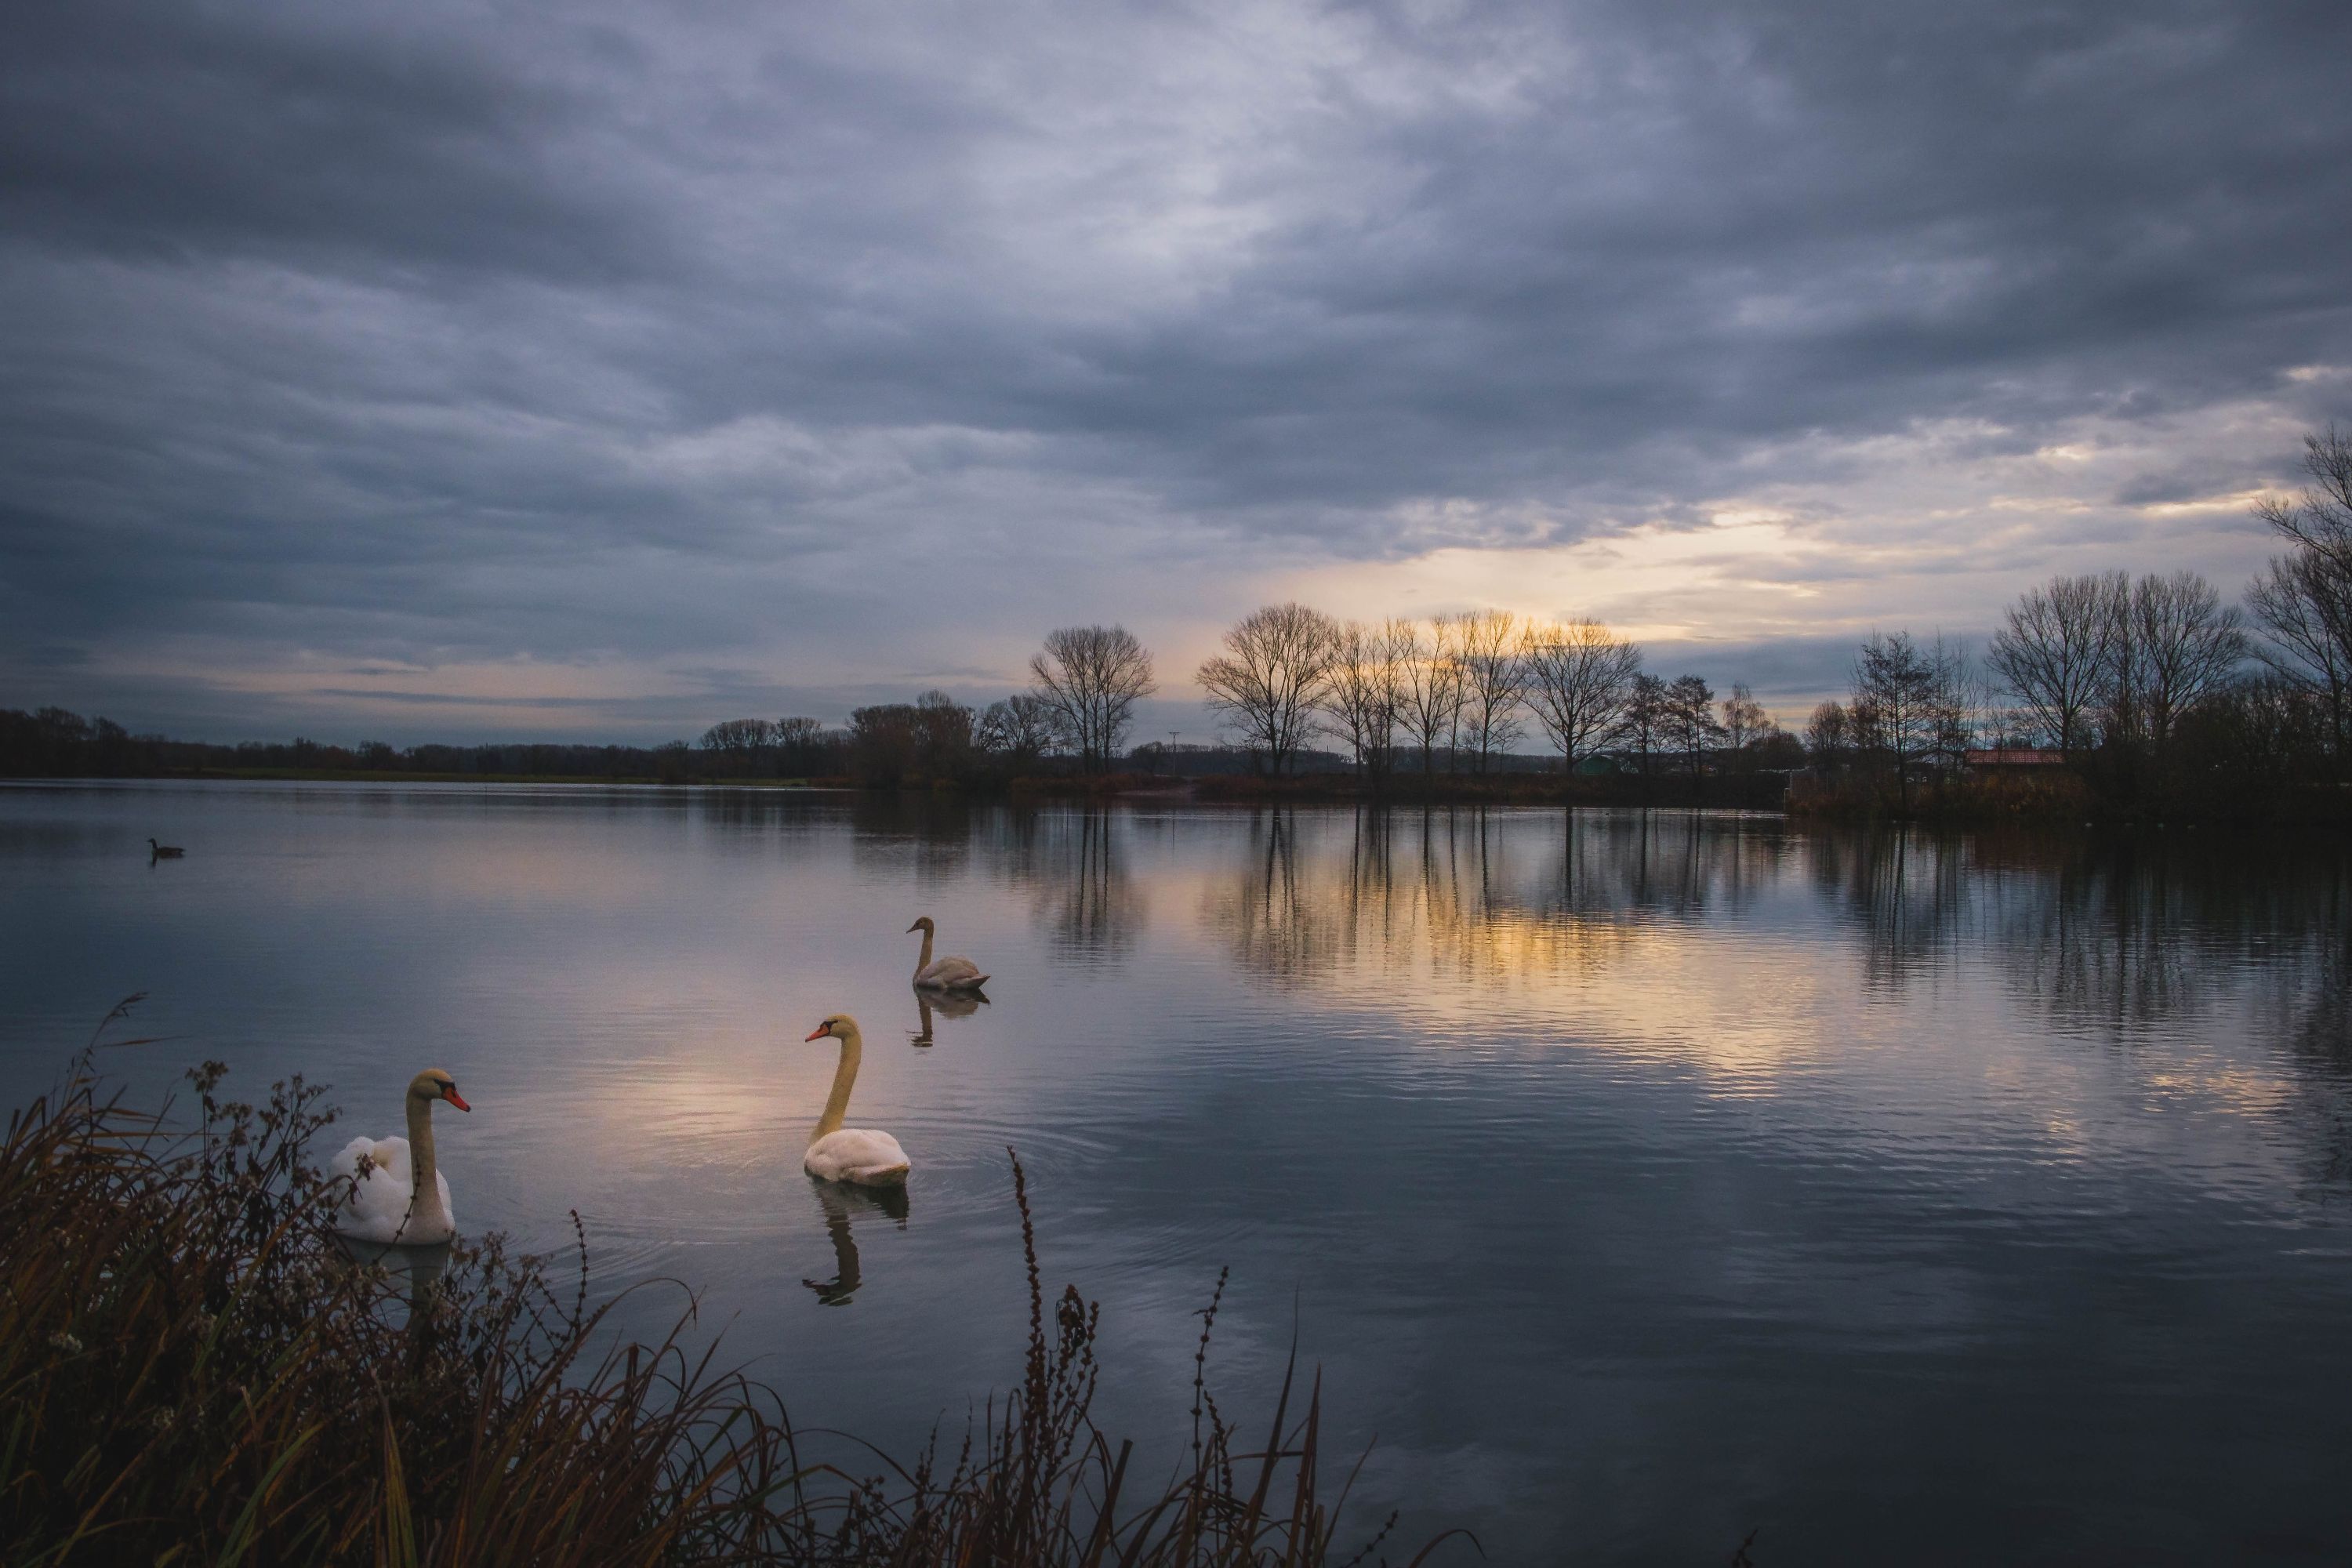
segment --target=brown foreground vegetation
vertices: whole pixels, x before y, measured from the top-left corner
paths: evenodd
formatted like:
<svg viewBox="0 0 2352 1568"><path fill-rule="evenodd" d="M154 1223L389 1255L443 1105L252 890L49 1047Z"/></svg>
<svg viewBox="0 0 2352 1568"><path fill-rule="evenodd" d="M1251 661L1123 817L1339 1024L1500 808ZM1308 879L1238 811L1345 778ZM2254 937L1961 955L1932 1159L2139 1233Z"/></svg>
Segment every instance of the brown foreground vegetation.
<svg viewBox="0 0 2352 1568"><path fill-rule="evenodd" d="M624 1339L589 1302L583 1237L576 1283L559 1292L540 1259L510 1258L497 1237L449 1249L437 1277L404 1289L380 1263L356 1258L328 1229L342 1184L311 1167L309 1142L334 1118L299 1079L277 1084L260 1107L223 1101L217 1063L192 1074L196 1124L186 1131L105 1090L86 1049L56 1090L11 1115L0 1168L0 1556L16 1564L1320 1564L1332 1560L1339 1496L1327 1499L1319 1461L1319 1376L1302 1399L1286 1373L1263 1446L1249 1447L1205 1394L1206 1322L1199 1347L1190 1461L1164 1489L1137 1496L1128 1443L1114 1443L1091 1421L1097 1309L1069 1288L1049 1305L1041 1286L1023 1175L1014 1163L1032 1306L1024 1379L954 1444L897 1464L852 1441L795 1433L775 1393L688 1347L690 1308L659 1343ZM1353 1561L1373 1561L1389 1528L1382 1525Z"/></svg>

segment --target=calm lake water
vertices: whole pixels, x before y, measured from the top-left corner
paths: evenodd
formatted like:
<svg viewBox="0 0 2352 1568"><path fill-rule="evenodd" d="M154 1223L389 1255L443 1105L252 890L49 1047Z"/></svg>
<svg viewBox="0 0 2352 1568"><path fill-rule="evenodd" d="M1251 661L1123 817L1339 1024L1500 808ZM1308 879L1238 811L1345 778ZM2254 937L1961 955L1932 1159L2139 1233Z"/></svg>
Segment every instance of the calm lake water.
<svg viewBox="0 0 2352 1568"><path fill-rule="evenodd" d="M1028 1168L1046 1274L1103 1301L1106 1426L1163 1454L1186 1427L1196 1312L1230 1264L1211 1378L1229 1413L1261 1423L1291 1342L1325 1373L1328 1442L1372 1450L1358 1495L1415 1538L1464 1523L1499 1562L1721 1563L1752 1527L1761 1563L2343 1562L2352 1555L2352 878L2340 845L2181 832L2061 839L1794 831L1776 818L1661 813L1022 808L701 791L163 785L0 788L0 1088L21 1103L126 993L145 991L134 1032L172 1037L110 1058L142 1088L217 1056L248 1095L291 1070L331 1082L352 1131L395 1131L406 1079L425 1065L451 1068L477 1110L440 1120L459 1225L553 1249L583 1215L599 1291L667 1276L693 1284L727 1351L782 1390L802 1424L843 1426L901 1449L1017 1377L1025 1310L1006 1145ZM904 1219L815 1188L798 1164L835 1058L801 1037L831 1011L857 1015L868 1042L850 1121L897 1133L915 1164ZM995 975L976 1012L922 1014L908 980L919 913ZM625 1306L649 1328L678 1304L657 1288ZM151 833L189 855L150 865Z"/></svg>

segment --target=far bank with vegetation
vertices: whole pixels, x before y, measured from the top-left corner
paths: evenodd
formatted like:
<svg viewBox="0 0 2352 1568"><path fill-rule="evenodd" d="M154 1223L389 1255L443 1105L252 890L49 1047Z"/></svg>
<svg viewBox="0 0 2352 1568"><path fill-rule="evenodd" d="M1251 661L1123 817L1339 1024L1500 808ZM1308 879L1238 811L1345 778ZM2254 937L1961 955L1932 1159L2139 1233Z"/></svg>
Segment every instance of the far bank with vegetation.
<svg viewBox="0 0 2352 1568"><path fill-rule="evenodd" d="M1121 626L1055 629L1030 661L1028 687L979 707L940 690L853 710L840 727L807 715L727 720L661 746L214 744L142 736L61 710L0 710L0 776L258 776L766 784L1092 796L1189 785L1205 798L1773 806L1838 815L2157 818L2317 823L2352 822L2352 439L2334 428L2307 439L2305 489L2255 509L2285 548L2234 604L2196 573L2061 575L2020 595L1983 649L1890 629L1861 642L1844 697L1821 703L1793 733L1741 682L1721 698L1702 676L1651 672L1640 647L1592 618L1535 619L1496 609L1373 622L1339 620L1296 602L1263 606L1230 626L1193 676L1224 736L1221 744L1130 743L1136 704L1159 690L1152 654Z"/></svg>

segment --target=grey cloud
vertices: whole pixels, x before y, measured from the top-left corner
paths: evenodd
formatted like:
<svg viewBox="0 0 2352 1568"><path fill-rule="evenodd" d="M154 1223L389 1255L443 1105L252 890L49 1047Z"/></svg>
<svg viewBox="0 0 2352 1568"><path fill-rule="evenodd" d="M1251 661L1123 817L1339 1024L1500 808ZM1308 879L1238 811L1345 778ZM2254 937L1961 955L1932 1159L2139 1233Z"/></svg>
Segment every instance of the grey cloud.
<svg viewBox="0 0 2352 1568"><path fill-rule="evenodd" d="M32 1L12 18L14 68L0 82L0 210L27 237L70 253L94 250L160 260L215 252L369 268L450 266L615 280L669 264L659 226L586 164L596 151L586 118L596 110L515 45L465 26L409 26L400 13L266 5L196 8L134 0ZM573 47L611 57L609 34L571 39Z"/></svg>
<svg viewBox="0 0 2352 1568"><path fill-rule="evenodd" d="M757 6L346 10L243 1L209 7L37 0L14 19L0 83L0 701L111 690L100 668L180 637L268 660L673 659L713 670L761 650L845 694L891 669L1011 670L1014 642L1070 616L1220 617L1271 567L1580 540L1643 519L1695 526L1726 492L1849 482L1866 440L1945 423L1938 463L2014 459L2070 419L2144 427L2254 399L2314 424L2341 411L2342 383L2283 381L2286 366L2352 361L2352 109L2337 88L2352 16L2334 4L1890 7L1838 0L1477 7L1440 21L1402 7L1158 10L1041 5L1005 17ZM2229 491L2293 470L2291 439L2237 461L2194 458L2111 487L2116 508ZM2051 529L2123 531L2106 515Z"/></svg>

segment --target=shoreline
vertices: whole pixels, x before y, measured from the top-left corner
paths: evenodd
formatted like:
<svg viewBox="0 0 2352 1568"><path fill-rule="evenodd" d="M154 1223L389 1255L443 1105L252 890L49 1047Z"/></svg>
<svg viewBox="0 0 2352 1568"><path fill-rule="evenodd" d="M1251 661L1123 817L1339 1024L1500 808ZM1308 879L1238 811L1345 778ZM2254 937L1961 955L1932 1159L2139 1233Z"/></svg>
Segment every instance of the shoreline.
<svg viewBox="0 0 2352 1568"><path fill-rule="evenodd" d="M1017 803L1180 805L1258 809L1312 805L1411 812L1438 808L1698 811L1778 816L1797 826L1920 826L1958 831L2011 827L2074 832L2127 830L2321 831L2339 837L2352 822L2317 799L2296 803L2304 809L2221 814L2148 805L2126 811L2083 797L2024 798L2009 790L1960 789L1905 809L1846 794L1791 793L1772 774L1710 779L1695 790L1689 779L1574 778L1532 773L1389 780L1370 789L1350 774L1313 774L1279 780L1223 773L1187 778L1129 774L864 784L846 778L654 777L647 775L488 773L392 770L256 768L185 770L130 775L67 774L0 778L5 786L281 783L289 784L742 791L882 799Z"/></svg>

